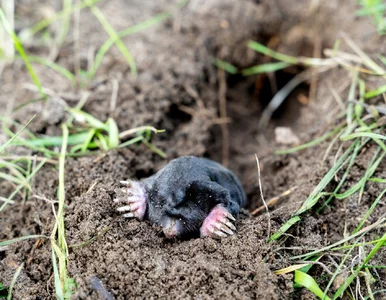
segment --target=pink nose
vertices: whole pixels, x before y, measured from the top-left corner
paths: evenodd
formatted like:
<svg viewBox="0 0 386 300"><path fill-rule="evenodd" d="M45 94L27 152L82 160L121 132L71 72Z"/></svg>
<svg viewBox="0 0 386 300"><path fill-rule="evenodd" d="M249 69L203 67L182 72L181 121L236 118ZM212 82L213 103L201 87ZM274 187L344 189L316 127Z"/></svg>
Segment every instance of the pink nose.
<svg viewBox="0 0 386 300"><path fill-rule="evenodd" d="M175 220L170 220L167 225L167 226L163 228L163 232L164 232L166 238L171 239L172 239L178 236L177 223Z"/></svg>

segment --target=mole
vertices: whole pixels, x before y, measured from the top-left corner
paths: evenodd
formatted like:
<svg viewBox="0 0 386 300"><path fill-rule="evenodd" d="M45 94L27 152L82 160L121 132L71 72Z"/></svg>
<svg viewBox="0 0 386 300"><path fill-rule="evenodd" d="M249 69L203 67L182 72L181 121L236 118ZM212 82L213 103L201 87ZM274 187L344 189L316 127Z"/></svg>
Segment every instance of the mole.
<svg viewBox="0 0 386 300"><path fill-rule="evenodd" d="M152 223L162 227L165 237L170 239L184 237L226 237L236 233L235 219L241 208L245 206L247 201L242 187L237 177L228 169L218 163L208 159L191 156L184 156L171 161L163 168L155 174L139 181L131 180L120 182L125 186L123 189L125 197L116 197L113 201L122 205L117 210L123 213L125 218L136 218L140 220L148 220Z"/></svg>

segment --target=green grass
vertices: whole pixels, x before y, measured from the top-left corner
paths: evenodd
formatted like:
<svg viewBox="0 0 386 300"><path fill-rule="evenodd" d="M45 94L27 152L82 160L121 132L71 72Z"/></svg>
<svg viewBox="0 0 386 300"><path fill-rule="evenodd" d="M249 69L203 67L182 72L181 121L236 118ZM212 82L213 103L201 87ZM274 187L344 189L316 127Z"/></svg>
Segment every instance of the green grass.
<svg viewBox="0 0 386 300"><path fill-rule="evenodd" d="M287 233L296 224L303 224L307 220L304 216L315 211L323 213L326 207L335 201L343 201L357 197L357 202L360 206L364 192L369 184L384 184L386 179L375 177L380 168L386 154L385 133L386 126L379 122L379 115L383 113L383 108L366 104L366 99L373 99L382 95L386 92L384 86L368 91L367 84L371 76L381 76L386 78L384 69L362 51L354 42L344 35L343 38L355 54L355 61L345 61L341 66L347 70L352 82L349 90L346 99L355 99L359 97L358 101L346 101L345 106L345 112L337 117L337 125L333 130L310 142L290 149L278 150L274 153L279 155L295 153L304 149L315 146L328 139L333 137L333 143L339 143L335 161L301 206L281 228L270 237L271 242L277 240L287 238ZM327 274L322 278L314 278L301 271L295 271L295 283L307 288L318 297L322 299L334 299L351 293L349 288L361 281L356 280L366 274L363 284L366 288L370 299L374 299L374 294L371 287L374 282L369 262L378 254L386 239L386 235L374 238L374 230L386 225L386 215L382 216L375 222L370 220L374 218L373 214L379 206L386 193L386 189L381 189L381 192L377 195L358 222L357 226L341 240L326 247L292 257L295 261L301 259L296 265L313 257L321 258L330 251L339 252L342 256L332 275ZM302 64L314 67L323 66L332 61L326 59L325 63L322 59L297 58L276 52L254 42L250 42L249 46L262 54L270 56L282 63L282 68L289 64ZM363 156L362 150L369 147L376 148L373 156L369 159L367 167L358 181L347 187L348 181L352 167ZM346 281L332 293L331 287L335 278L342 275L343 270L347 268L354 253L362 253L363 260L358 264L353 266ZM363 68L354 66L358 60L362 62ZM319 288L323 283L325 287L324 291ZM334 55L339 56L341 52L335 51ZM330 144L328 151L333 151ZM367 68L372 72L367 72Z"/></svg>
<svg viewBox="0 0 386 300"><path fill-rule="evenodd" d="M294 274L294 282L300 285L301 286L305 287L318 297L322 299L324 298L325 300L329 300L331 299L327 296L324 297L324 293L323 292L318 285L314 278L307 274L301 271L295 269Z"/></svg>
<svg viewBox="0 0 386 300"><path fill-rule="evenodd" d="M15 159L8 161L0 158L0 178L6 180L14 185L15 187L14 191L6 197L0 195L0 212L9 204L14 204L14 199L16 195L20 195L23 199L25 201L31 189L30 183L32 179L38 171L42 168L45 163L44 158L32 171L31 168L33 158L25 159L27 163L27 168L19 164L19 160ZM22 133L34 118L34 116L15 134L6 142L0 147L0 154L6 150L7 148L15 143L15 139Z"/></svg>
<svg viewBox="0 0 386 300"><path fill-rule="evenodd" d="M382 0L360 0L358 4L359 4L360 8L357 13L358 16L367 16L371 18L376 28L379 35L383 35L386 34L386 3Z"/></svg>
<svg viewBox="0 0 386 300"><path fill-rule="evenodd" d="M225 71L231 74L237 74L238 72L238 68L233 65L218 58L212 58L212 62L216 67Z"/></svg>
<svg viewBox="0 0 386 300"><path fill-rule="evenodd" d="M58 173L59 177L58 196L58 209L56 213L54 211L56 223L55 221L54 226L51 234L52 258L54 273L54 278L56 295L58 299L69 299L76 289L76 284L74 280L67 275L67 269L68 249L66 240L64 220L65 194L65 165L67 144L69 132L67 126L62 124L63 138L59 159L59 169Z"/></svg>
<svg viewBox="0 0 386 300"><path fill-rule="evenodd" d="M163 132L163 130L158 130L150 126L143 126L131 129L123 132L119 132L116 122L112 118L108 118L107 122L102 122L93 116L77 108L67 108L70 115L67 125L71 131L68 138L67 144L72 147L67 154L69 156L79 156L90 155L94 153L96 149L103 151L108 151L114 149L126 147L134 144L141 143L157 154L164 158L167 157L165 153L150 142L153 134ZM51 149L53 147L61 146L63 141L63 136L47 136L37 137L31 134L28 139L15 138L15 134L6 127L3 127L4 132L8 134L12 139L14 145L23 146L40 152L48 158L60 155ZM128 140L125 139L130 136L134 136ZM76 124L72 123L75 119Z"/></svg>

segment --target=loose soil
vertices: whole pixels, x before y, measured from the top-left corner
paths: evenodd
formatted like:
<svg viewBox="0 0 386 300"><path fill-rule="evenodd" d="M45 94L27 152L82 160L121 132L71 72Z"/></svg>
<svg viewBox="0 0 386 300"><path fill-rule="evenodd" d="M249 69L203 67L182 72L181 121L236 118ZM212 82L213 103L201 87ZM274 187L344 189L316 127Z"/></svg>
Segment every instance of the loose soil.
<svg viewBox="0 0 386 300"><path fill-rule="evenodd" d="M106 299L98 293L105 289L115 299L142 298L217 299L313 299L314 295L304 289L294 289L292 274L277 276L273 271L293 264L287 259L308 249L320 248L343 238L345 228L352 229L380 191L378 186L369 184L359 206L355 195L345 203L336 201L321 214L311 213L292 229L284 243L267 243L268 221L275 232L301 204L333 163L335 151L331 151L324 164L320 163L330 142L291 155L275 156L272 151L282 146L275 143L274 130L277 126L289 126L302 142L312 140L337 125L327 115L334 103L329 87L335 87L344 97L350 80L342 69L319 75L316 92L310 104L301 104L298 99L309 96L309 86L305 84L294 91L263 133L257 126L262 111L273 94L266 76L245 77L222 74L210 63L214 56L244 68L267 60L245 46L249 38L267 44L279 51L297 56L313 56L316 50L332 47L340 32L346 32L369 54L383 53L386 45L378 36L367 18L355 18L356 1L305 1L271 0L251 1L213 0L209 1L191 0L186 6L173 12L173 18L143 32L124 38L124 42L135 58L138 68L138 79L133 79L127 64L115 47L106 55L94 81L87 87L77 89L55 72L39 65L34 65L41 82L50 92L50 102L27 105L12 115L15 120L23 123L33 115L38 115L28 128L33 132L54 135L61 134L60 124L66 117L63 102L74 107L85 92L91 93L83 109L103 121L113 116L121 130L147 125L167 130L155 136L152 142L168 154L164 160L143 145L67 160L65 170L66 207L65 222L69 250L68 273L76 281L77 289L71 299ZM249 206L239 215L237 235L220 240L207 238L171 242L164 238L160 229L147 222L124 219L115 209L112 198L120 180L146 177L157 171L171 159L184 155L204 156L224 163L224 134L218 122L220 86L226 88L229 148L225 149L228 153L229 166L239 177L249 198ZM16 269L22 263L26 263L13 290L14 299L48 299L55 298L50 242L30 240L13 244L0 254L0 282L8 286ZM0 240L35 234L50 234L54 218L51 205L43 200L33 198L9 206L0 215ZM89 11L83 10L80 15L79 42L72 28L55 61L73 72L78 58L82 68L87 68L87 59L108 37L99 23ZM170 1L113 0L101 2L98 6L117 31L176 6ZM21 60L3 70L0 98L2 115L38 95L25 83L31 80ZM17 32L30 26L61 6L51 6L51 1L23 0L16 4ZM56 168L46 164L33 181L33 194L55 200L58 184ZM262 205L258 184L255 154L261 159L263 196L268 199L296 186L296 190L277 205L268 218L266 214L252 216L249 211ZM349 178L347 187L360 179L374 150L370 147L364 149ZM49 55L52 50L43 39L35 39L26 44L27 52L36 55ZM279 88L301 70L292 69L276 75ZM113 80L119 83L117 105L110 110ZM380 205L372 215L372 221L385 212L385 206ZM7 195L12 188L2 181L0 194ZM324 270L316 265L310 274L317 277ZM381 270L376 275L384 279L386 272ZM94 282L101 282L104 288L98 290ZM49 30L53 34L58 28L52 25ZM382 288L382 280L378 280L378 289Z"/></svg>

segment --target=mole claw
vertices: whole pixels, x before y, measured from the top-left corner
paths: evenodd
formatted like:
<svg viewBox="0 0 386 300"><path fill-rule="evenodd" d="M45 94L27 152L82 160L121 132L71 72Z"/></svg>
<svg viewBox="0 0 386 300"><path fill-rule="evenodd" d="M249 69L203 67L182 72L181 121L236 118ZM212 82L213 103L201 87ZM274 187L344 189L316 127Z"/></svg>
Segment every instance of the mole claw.
<svg viewBox="0 0 386 300"><path fill-rule="evenodd" d="M131 218L134 217L134 213L130 212L131 213L127 213L123 215L123 216L127 218Z"/></svg>
<svg viewBox="0 0 386 300"><path fill-rule="evenodd" d="M127 187L129 186L129 182L127 181L120 181L120 184L124 186L128 186Z"/></svg>
<svg viewBox="0 0 386 300"><path fill-rule="evenodd" d="M220 226L222 227L218 229L220 229L224 232L230 235L233 235L234 233L233 231L228 228L229 227L222 225L224 226Z"/></svg>
<svg viewBox="0 0 386 300"><path fill-rule="evenodd" d="M213 233L218 236L221 237L227 237L227 234L223 232L218 230L214 230Z"/></svg>
<svg viewBox="0 0 386 300"><path fill-rule="evenodd" d="M131 206L123 206L118 208L117 207L117 211L121 212L126 211L131 211Z"/></svg>
<svg viewBox="0 0 386 300"><path fill-rule="evenodd" d="M236 221L236 220L232 215L232 213L231 215L228 211L227 214L226 214L228 218L234 221Z"/></svg>
<svg viewBox="0 0 386 300"><path fill-rule="evenodd" d="M121 192L125 193L126 195L127 191L127 188L121 188Z"/></svg>
<svg viewBox="0 0 386 300"><path fill-rule="evenodd" d="M236 228L231 222L227 221L223 223L225 224L225 225L231 229L231 230L236 231Z"/></svg>

